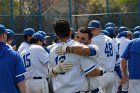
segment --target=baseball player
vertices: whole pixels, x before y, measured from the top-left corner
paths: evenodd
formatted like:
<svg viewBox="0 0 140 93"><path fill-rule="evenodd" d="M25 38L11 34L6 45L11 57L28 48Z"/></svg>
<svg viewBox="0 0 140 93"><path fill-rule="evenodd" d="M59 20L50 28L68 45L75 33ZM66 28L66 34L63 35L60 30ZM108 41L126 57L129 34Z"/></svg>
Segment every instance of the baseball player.
<svg viewBox="0 0 140 93"><path fill-rule="evenodd" d="M106 23L104 28L106 29L107 27L111 27L115 28L115 27L114 23L110 22L108 22Z"/></svg>
<svg viewBox="0 0 140 93"><path fill-rule="evenodd" d="M52 66L49 71L49 72L52 77L52 75L55 76L51 79L53 79L53 83L54 91L56 93L79 93L83 90L86 91L88 87L87 78L86 80L86 75L90 77L102 75L103 73L103 71L96 68L95 64L92 61L89 57L83 56L78 55L70 53L66 53L61 55L56 54L55 52L57 47L62 44L65 43L66 43L70 46L85 46L75 41L71 39L70 40L71 29L70 31L70 26L68 22L68 21L61 19L63 20L58 20L54 25L53 24L56 35L60 38L61 43L56 44L56 47L52 48L52 50L50 52L50 63ZM73 65L71 70L69 72L65 73L57 73L56 66L61 59L63 62L64 63L70 62Z"/></svg>
<svg viewBox="0 0 140 93"><path fill-rule="evenodd" d="M128 28L124 26L120 26L122 27L119 27L118 32L119 33L123 32L124 31L128 31Z"/></svg>
<svg viewBox="0 0 140 93"><path fill-rule="evenodd" d="M116 59L116 50L115 45L112 39L105 35L101 34L101 26L100 22L96 20L93 20L89 22L88 27L89 28L90 28L93 34L93 36L91 44L94 44L98 46L100 50L99 49L99 53L98 66L100 67L107 72L102 76L98 78L99 82L99 84L100 84L102 88L104 93L112 93L113 89L114 79L114 70Z"/></svg>
<svg viewBox="0 0 140 93"><path fill-rule="evenodd" d="M116 81L114 85L114 92L116 93L118 91L118 87L122 85L119 84L121 77L122 79L122 73L120 67L120 61L121 59L119 53L119 52L120 47L119 49L120 45L119 39L118 41L115 37L115 29L113 27L109 26L108 27L107 26L105 30L109 32L110 33L109 37L112 38L112 39L114 42L115 43L117 52L116 53L116 61L114 70L115 72L115 79ZM119 89L119 91L120 91L120 90Z"/></svg>
<svg viewBox="0 0 140 93"><path fill-rule="evenodd" d="M125 31L120 34L124 34L119 38L120 44L120 48L119 52L120 50L120 55L122 55L122 54L125 49L127 45L130 41L131 39L132 41L132 32L130 31Z"/></svg>
<svg viewBox="0 0 140 93"><path fill-rule="evenodd" d="M49 36L48 37L44 31L36 31L39 33L43 35L44 36L43 47L48 54L50 51L46 46L47 46L47 39Z"/></svg>
<svg viewBox="0 0 140 93"><path fill-rule="evenodd" d="M90 45L92 36L91 30L87 28L83 27L81 27L79 28L74 40L84 44L89 46L84 47L82 46L73 46L71 47L66 44L66 43L61 46L57 47L56 50L57 50L56 53L59 54L63 54L67 52L72 53L73 53L86 56L90 56L94 63L97 64L99 63L97 62L99 49L98 48L96 45ZM89 88L88 90L93 92L91 93L95 93L99 92L99 88L98 90L99 86L98 81L96 78L90 77L92 78L88 77L87 77ZM72 52L71 50L72 48Z"/></svg>
<svg viewBox="0 0 140 93"><path fill-rule="evenodd" d="M13 30L9 29L6 29L7 33L7 39L6 43L14 50L16 50L16 45L12 46L11 43L12 45L13 39L15 34L14 34Z"/></svg>
<svg viewBox="0 0 140 93"><path fill-rule="evenodd" d="M131 41L130 40L130 44L129 42L128 45L123 53L122 58L122 63L121 63L123 75L123 81L127 81L125 82L129 81L129 84L128 93L139 93L140 89L139 86L140 88L140 66L139 68L140 64L139 62L140 58L140 52L139 54L140 50L140 45L139 47L140 43L140 39L138 38L139 39L135 39ZM128 69L129 75L127 72L127 67ZM128 92L123 92L126 93Z"/></svg>
<svg viewBox="0 0 140 93"><path fill-rule="evenodd" d="M140 36L140 31L135 31L133 34L133 39L139 38Z"/></svg>
<svg viewBox="0 0 140 93"><path fill-rule="evenodd" d="M120 38L117 39L120 41L119 54L122 55L128 44L132 38L132 32L130 31L124 31L119 34L121 35ZM127 81L126 83L122 85L122 93L127 93L129 85ZM121 60L122 62L122 59Z"/></svg>
<svg viewBox="0 0 140 93"><path fill-rule="evenodd" d="M140 31L140 26L136 26L134 29L134 33L136 31Z"/></svg>
<svg viewBox="0 0 140 93"><path fill-rule="evenodd" d="M31 40L30 39L31 44L30 46L24 49L21 53L21 55L24 61L24 65L28 73L26 75L27 92L28 93L48 93L48 81L47 83L48 75L48 67L47 65L49 61L49 56L47 52L46 52L42 46L44 40L44 36L39 33L35 33L34 35L33 33Z"/></svg>
<svg viewBox="0 0 140 93"><path fill-rule="evenodd" d="M26 30L25 28L23 32L24 36L24 42L22 42L17 51L20 53L27 47L29 47L30 43L31 36L35 33L35 32L33 28L26 28Z"/></svg>
<svg viewBox="0 0 140 93"><path fill-rule="evenodd" d="M102 30L102 33L105 35L109 36L110 35L108 31L104 30Z"/></svg>
<svg viewBox="0 0 140 93"><path fill-rule="evenodd" d="M13 49L10 49L8 45L6 45L7 36L6 32L6 28L2 25L0 25L0 75L1 73L0 80L0 93L26 93L25 79L24 75L26 72L24 67L23 64L22 60L20 56L17 52L12 50Z"/></svg>
<svg viewBox="0 0 140 93"><path fill-rule="evenodd" d="M90 47L90 51L91 51L93 52L91 53L92 52L90 52L89 56L92 57L94 63L95 61L95 64L98 64L98 61L97 60L99 55L98 54L99 50L97 46L96 45L92 45L90 44L92 40L91 41L92 37L92 34L90 29L81 27L82 28L79 28L78 32L75 38L75 40L86 45L88 45L89 49ZM91 93L99 93L99 86L98 82L100 82L95 78L97 78L99 77L94 78L88 77L87 78L89 87L89 91L91 91ZM91 54L94 53L94 54L95 55ZM83 54L85 55L84 52Z"/></svg>

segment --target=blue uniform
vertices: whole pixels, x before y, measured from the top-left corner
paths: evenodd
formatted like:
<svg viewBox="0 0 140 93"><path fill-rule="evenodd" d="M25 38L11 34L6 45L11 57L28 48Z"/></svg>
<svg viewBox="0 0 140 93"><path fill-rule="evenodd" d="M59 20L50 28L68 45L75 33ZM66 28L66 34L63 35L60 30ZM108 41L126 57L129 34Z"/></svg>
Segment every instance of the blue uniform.
<svg viewBox="0 0 140 93"><path fill-rule="evenodd" d="M26 72L21 58L17 52L10 49L9 46L8 47L5 43L1 42L0 43L0 93L20 93L18 88L17 84L25 79L24 76L25 72Z"/></svg>
<svg viewBox="0 0 140 93"><path fill-rule="evenodd" d="M129 79L140 79L140 39L138 38L139 39L135 39L129 43L122 56L122 58L126 59L127 61L128 59L128 67L129 75Z"/></svg>

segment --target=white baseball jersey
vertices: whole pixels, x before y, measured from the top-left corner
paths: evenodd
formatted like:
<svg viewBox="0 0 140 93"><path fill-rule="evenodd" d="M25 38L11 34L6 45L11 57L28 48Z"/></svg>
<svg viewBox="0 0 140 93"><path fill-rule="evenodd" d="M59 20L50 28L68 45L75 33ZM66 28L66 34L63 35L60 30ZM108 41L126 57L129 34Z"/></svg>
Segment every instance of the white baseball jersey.
<svg viewBox="0 0 140 93"><path fill-rule="evenodd" d="M105 35L101 34L99 35L98 35L92 38L92 40L91 45L92 43L98 46L99 48L99 55L98 64L99 62L98 66L107 71L113 71L114 69L115 64L116 60L116 48L114 43L111 38Z"/></svg>
<svg viewBox="0 0 140 93"><path fill-rule="evenodd" d="M29 43L25 42L22 42L17 51L19 52L19 54L26 48L30 46Z"/></svg>
<svg viewBox="0 0 140 93"><path fill-rule="evenodd" d="M100 87L99 84L99 82L97 78L99 77L87 77L88 85L88 89L89 91L94 90ZM96 65L98 65L99 51L99 49L97 45L93 44L89 44L88 46L94 48L96 51L96 55L92 56L90 56L90 57L95 64Z"/></svg>
<svg viewBox="0 0 140 93"><path fill-rule="evenodd" d="M54 66L59 62L59 60L63 59L65 63L66 62L70 62L73 66L71 70L72 71L70 71L66 73L62 73L58 75L57 76L52 78L53 82L53 86L55 93L73 93L83 90L87 90L88 86L87 80L86 78L86 74L93 70L96 66L95 65L92 61L90 57L83 56L75 54L70 53L66 53L62 55L59 55L55 54L56 47L58 46L60 46L58 45L62 43L59 43L55 45L57 46L53 48L52 49L50 52L50 63L53 67ZM67 40L66 43L70 46L79 46L84 45L80 43L70 39L71 40Z"/></svg>
<svg viewBox="0 0 140 93"><path fill-rule="evenodd" d="M48 76L48 68L46 64L49 62L49 57L48 53L44 50L42 46L32 44L31 46L24 49L21 53L22 59L23 57L24 65L28 73L24 76L26 76L26 79L36 77L42 77L47 78Z"/></svg>
<svg viewBox="0 0 140 93"><path fill-rule="evenodd" d="M125 49L130 41L130 40L124 37L120 37L122 38L119 38L120 44L120 51L119 49L120 53L120 57L122 55Z"/></svg>
<svg viewBox="0 0 140 93"><path fill-rule="evenodd" d="M47 49L51 50L56 44L57 43L54 43L48 46L47 45Z"/></svg>
<svg viewBox="0 0 140 93"><path fill-rule="evenodd" d="M114 71L114 69L116 61L116 48L113 40L109 37L105 35L101 34L99 35L98 35L92 38L92 43L97 45L99 48L99 52L98 67L99 67L106 71L107 72L103 74L103 76L98 77L97 80L99 81L99 85L101 86L104 93L113 93L112 90L113 92L114 77L114 73L111 71Z"/></svg>

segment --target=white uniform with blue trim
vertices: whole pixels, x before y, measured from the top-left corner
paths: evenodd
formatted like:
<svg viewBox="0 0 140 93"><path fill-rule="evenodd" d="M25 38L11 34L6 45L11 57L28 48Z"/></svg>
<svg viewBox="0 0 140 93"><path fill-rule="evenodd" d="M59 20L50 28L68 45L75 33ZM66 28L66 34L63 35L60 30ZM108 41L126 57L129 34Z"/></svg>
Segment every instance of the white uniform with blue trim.
<svg viewBox="0 0 140 93"><path fill-rule="evenodd" d="M30 44L26 42L22 42L17 51L18 51L20 55L22 51L26 48L30 46Z"/></svg>
<svg viewBox="0 0 140 93"><path fill-rule="evenodd" d="M71 53L66 53L62 55L59 55L55 54L55 50L58 45L59 46L62 43L60 43L56 44L56 47L54 47L50 52L50 63L53 67L54 66L60 61L58 60L64 60L64 62L70 62L73 66L74 67L70 71L66 73L62 73L56 76L57 77L52 77L53 83L54 92L57 93L73 93L78 92L82 90L85 90L86 91L88 87L87 79L86 78L86 74L93 70L96 67L91 58L89 57L82 56ZM80 43L70 39L71 40L67 40L67 44L70 46L79 46L84 45Z"/></svg>
<svg viewBox="0 0 140 93"><path fill-rule="evenodd" d="M48 85L46 77L47 79L48 77L48 69L47 64L49 61L49 54L44 50L42 46L32 44L31 46L24 49L21 53L22 59L23 57L24 65L25 67L28 73L27 73L25 77L28 80L26 81L27 87L27 93L48 93ZM35 77L40 77L43 79L32 79ZM43 91L41 92L38 91Z"/></svg>
<svg viewBox="0 0 140 93"><path fill-rule="evenodd" d="M105 93L112 93L113 89L114 81L115 76L114 78L114 73L113 73L115 65L116 59L116 48L113 40L109 37L105 35L101 34L99 35L98 35L92 38L92 44L94 44L98 46L99 48L99 57L97 67L102 69L106 71L106 73L102 76L101 76L98 78L97 78L99 81L99 83L102 88L104 92Z"/></svg>
<svg viewBox="0 0 140 93"><path fill-rule="evenodd" d="M97 80L98 77L99 76L95 77L87 77L88 85L88 90L91 91L96 90L94 89L100 88L98 78ZM88 46L94 48L96 50L96 54L92 56L89 56L95 64L96 65L98 65L99 51L99 49L97 45L93 44L89 44ZM101 90L102 89L98 90L101 91Z"/></svg>

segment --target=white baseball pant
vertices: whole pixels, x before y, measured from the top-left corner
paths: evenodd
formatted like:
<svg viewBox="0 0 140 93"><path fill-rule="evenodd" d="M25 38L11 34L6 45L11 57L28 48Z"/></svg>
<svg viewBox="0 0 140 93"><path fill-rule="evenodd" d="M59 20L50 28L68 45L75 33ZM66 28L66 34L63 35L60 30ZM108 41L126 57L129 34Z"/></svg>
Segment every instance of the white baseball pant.
<svg viewBox="0 0 140 93"><path fill-rule="evenodd" d="M27 93L49 93L48 84L47 79L46 78L38 79L33 79L29 78L31 79L27 79L26 84Z"/></svg>

